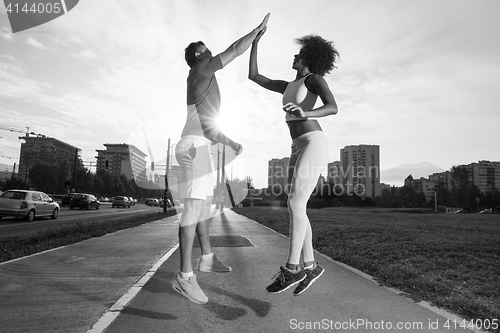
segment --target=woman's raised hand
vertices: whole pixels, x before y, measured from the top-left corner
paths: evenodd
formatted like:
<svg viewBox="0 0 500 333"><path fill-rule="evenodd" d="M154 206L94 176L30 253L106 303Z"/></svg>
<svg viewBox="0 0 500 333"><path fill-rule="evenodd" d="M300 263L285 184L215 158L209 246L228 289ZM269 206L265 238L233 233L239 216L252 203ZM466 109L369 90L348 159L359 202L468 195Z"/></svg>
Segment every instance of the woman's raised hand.
<svg viewBox="0 0 500 333"><path fill-rule="evenodd" d="M268 13L264 18L260 25L259 25L258 29L261 30L265 29L267 25L270 15L270 13Z"/></svg>

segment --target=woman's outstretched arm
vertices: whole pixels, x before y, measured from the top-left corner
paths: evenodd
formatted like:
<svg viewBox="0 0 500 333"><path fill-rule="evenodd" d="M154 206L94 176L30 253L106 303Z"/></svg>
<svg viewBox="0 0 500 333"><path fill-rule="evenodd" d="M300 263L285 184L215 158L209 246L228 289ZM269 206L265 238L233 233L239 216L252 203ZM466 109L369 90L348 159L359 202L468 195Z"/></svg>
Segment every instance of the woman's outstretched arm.
<svg viewBox="0 0 500 333"><path fill-rule="evenodd" d="M266 30L265 28L259 32L253 42L250 54L249 69L249 79L255 82L261 86L269 90L283 94L285 90L288 83L282 80L273 80L259 74L257 62L257 55L258 43L263 34L264 34Z"/></svg>

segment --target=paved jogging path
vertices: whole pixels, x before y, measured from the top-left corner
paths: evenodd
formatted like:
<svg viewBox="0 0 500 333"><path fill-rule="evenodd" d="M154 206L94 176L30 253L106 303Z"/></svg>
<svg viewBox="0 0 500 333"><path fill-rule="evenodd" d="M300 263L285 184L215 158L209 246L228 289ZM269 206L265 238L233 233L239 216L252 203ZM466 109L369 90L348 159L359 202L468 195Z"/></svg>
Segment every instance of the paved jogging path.
<svg viewBox="0 0 500 333"><path fill-rule="evenodd" d="M319 254L316 259L325 269L324 275L302 295L294 297L291 289L279 294L268 294L264 288L272 282L271 278L285 261L288 248L288 238L229 210L212 218L211 234L214 251L218 257L234 269L229 273L197 273L198 282L209 298L209 304L195 305L171 289L171 282L180 267L177 246L177 216L171 217L137 227L0 265L0 332L93 332L120 333L187 332L444 332L472 332L460 328L461 319L443 311L428 308L377 284L367 276ZM201 251L197 247L192 256L197 257Z"/></svg>

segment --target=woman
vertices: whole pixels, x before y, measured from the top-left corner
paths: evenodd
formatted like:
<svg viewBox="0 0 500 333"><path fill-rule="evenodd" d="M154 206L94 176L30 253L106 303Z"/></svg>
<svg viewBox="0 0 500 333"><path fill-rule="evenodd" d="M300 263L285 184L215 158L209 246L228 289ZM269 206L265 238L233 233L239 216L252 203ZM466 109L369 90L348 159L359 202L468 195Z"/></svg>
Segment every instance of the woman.
<svg viewBox="0 0 500 333"><path fill-rule="evenodd" d="M301 46L300 51L294 58L292 67L296 72L296 77L294 81L273 80L259 74L257 62L257 50L260 39L265 32L265 28L257 36L252 45L249 70L249 78L266 89L283 94L283 109L286 113L285 118L292 140L292 150L288 170L288 208L290 216L290 244L288 260L285 267L281 267L276 280L266 288L268 292L278 293L298 284L293 294L297 296L304 292L325 270L315 262L312 241L312 229L306 213L307 202L316 185L321 172L326 168L328 161L327 141L318 122L315 118L319 118L336 114L338 110L335 99L323 76L332 70L339 55L332 43L316 35L308 35L294 40ZM315 108L318 95L324 105ZM301 257L304 267L299 266Z"/></svg>

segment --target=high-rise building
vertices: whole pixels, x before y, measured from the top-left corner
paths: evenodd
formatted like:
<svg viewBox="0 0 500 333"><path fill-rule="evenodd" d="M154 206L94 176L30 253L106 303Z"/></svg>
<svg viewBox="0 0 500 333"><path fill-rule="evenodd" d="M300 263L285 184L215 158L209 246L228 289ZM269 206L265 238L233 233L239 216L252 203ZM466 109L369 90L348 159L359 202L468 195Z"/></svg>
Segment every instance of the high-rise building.
<svg viewBox="0 0 500 333"><path fill-rule="evenodd" d="M98 154L96 157L97 161L96 166L97 169L105 169L115 175L124 175L129 179L135 179L136 181L147 182L146 172L147 164L145 158L147 155L133 145L125 144L103 144L107 148L104 150L96 150Z"/></svg>
<svg viewBox="0 0 500 333"><path fill-rule="evenodd" d="M288 166L290 158L286 157L281 159L273 159L268 162L268 186L271 187L278 185L284 190L287 183L288 171Z"/></svg>
<svg viewBox="0 0 500 333"><path fill-rule="evenodd" d="M479 190L483 193L491 192L495 190L500 190L500 162L492 162L483 160L466 165L461 165L469 171L469 180L473 186L477 186ZM452 174L449 170L444 172L429 175L429 180L434 182L437 187L440 184L444 185L449 192L453 189L453 184Z"/></svg>
<svg viewBox="0 0 500 333"><path fill-rule="evenodd" d="M327 164L327 177L326 179L327 183L333 186L337 185L341 185L343 184L343 180L342 176L343 176L341 165L342 165L340 161L335 161Z"/></svg>
<svg viewBox="0 0 500 333"><path fill-rule="evenodd" d="M429 181L432 181L435 185L436 190L439 186L441 186L447 190L450 191L452 190L452 183L450 171L443 171L445 172L435 173L429 176Z"/></svg>
<svg viewBox="0 0 500 333"><path fill-rule="evenodd" d="M374 198L380 195L380 154L378 145L351 145L343 148L340 152L340 157L342 178L344 193L349 194L356 194L362 196L370 197Z"/></svg>
<svg viewBox="0 0 500 333"><path fill-rule="evenodd" d="M29 179L29 168L38 162L54 165L63 163L67 163L73 167L75 160L78 156L78 151L81 149L54 138L43 136L26 136L20 138L26 141L21 144L21 149L20 153L18 178L23 182L27 182Z"/></svg>
<svg viewBox="0 0 500 333"><path fill-rule="evenodd" d="M431 176L428 178L421 177L420 179L405 179L404 185L412 188L412 191L419 193L423 193L425 196L427 202L431 201L434 197L434 194L437 188L438 184L435 180L431 180Z"/></svg>
<svg viewBox="0 0 500 333"><path fill-rule="evenodd" d="M480 191L484 193L491 192L495 190L500 190L500 162L492 162L483 160L476 163L472 163L469 165L471 172L471 177L472 185L477 186Z"/></svg>
<svg viewBox="0 0 500 333"><path fill-rule="evenodd" d="M175 165L171 165L169 169L168 176L168 182L169 190L173 193L177 193L178 189L178 185L180 181L180 166ZM165 175L160 175L157 176L159 177L154 179L156 185L160 188L165 188Z"/></svg>

